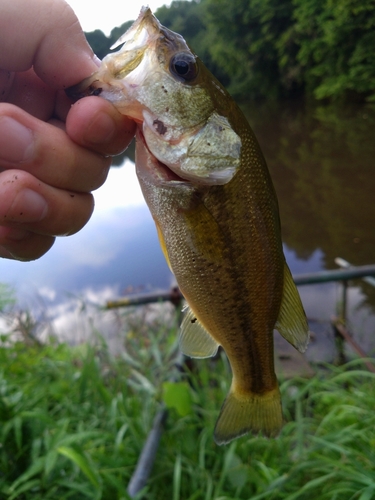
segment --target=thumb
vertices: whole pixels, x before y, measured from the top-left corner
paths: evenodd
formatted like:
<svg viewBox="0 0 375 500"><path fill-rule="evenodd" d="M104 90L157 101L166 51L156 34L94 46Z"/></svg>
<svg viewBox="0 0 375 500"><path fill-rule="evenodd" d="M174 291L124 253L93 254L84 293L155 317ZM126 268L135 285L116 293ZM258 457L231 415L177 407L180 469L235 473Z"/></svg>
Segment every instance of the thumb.
<svg viewBox="0 0 375 500"><path fill-rule="evenodd" d="M72 8L63 0L12 0L12 2L0 0L0 69L11 71L24 71L33 66L35 71L44 82L55 88L63 88L73 85L94 72L97 68L94 55L86 40L78 20Z"/></svg>

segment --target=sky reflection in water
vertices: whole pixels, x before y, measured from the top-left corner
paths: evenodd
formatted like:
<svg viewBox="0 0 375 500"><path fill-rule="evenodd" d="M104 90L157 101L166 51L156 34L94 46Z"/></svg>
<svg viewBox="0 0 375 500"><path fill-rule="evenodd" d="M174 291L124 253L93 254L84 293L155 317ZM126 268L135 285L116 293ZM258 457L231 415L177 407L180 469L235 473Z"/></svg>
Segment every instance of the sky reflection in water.
<svg viewBox="0 0 375 500"><path fill-rule="evenodd" d="M21 300L25 305L36 293L50 300L60 300L66 294L79 294L89 290L97 290L99 297L101 289L110 287L116 295L132 290L137 291L168 288L173 282L173 277L163 257L152 218L142 196L135 173L134 165L128 159L124 167L111 169L107 182L96 194L96 206L93 216L85 228L75 235L65 238L58 238L50 251L39 260L31 262L0 260L0 268L1 282L9 283L15 287ZM294 251L285 246L285 255L293 273L310 272L322 269L322 251L316 250L307 261L298 259Z"/></svg>

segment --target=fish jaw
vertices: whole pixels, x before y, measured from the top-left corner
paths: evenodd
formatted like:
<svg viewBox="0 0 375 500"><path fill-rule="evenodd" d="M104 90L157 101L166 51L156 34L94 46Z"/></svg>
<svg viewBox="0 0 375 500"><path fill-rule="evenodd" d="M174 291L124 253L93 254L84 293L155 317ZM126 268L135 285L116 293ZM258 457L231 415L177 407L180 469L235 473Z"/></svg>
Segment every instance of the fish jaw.
<svg viewBox="0 0 375 500"><path fill-rule="evenodd" d="M205 124L190 130L186 133L181 133L177 141L173 135L168 139L168 130L161 121L153 116L148 112L144 110L143 132L146 142L152 154L181 177L198 185L222 185L228 183L233 177L240 165L241 140L238 135L234 132L226 118L215 113L210 116ZM160 141L160 135L165 135L165 139Z"/></svg>

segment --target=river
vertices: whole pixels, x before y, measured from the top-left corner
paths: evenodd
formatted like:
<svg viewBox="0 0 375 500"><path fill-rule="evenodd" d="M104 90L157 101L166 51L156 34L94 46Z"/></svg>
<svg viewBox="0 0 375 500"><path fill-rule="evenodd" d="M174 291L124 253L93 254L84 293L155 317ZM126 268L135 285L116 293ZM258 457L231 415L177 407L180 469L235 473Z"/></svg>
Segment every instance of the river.
<svg viewBox="0 0 375 500"><path fill-rule="evenodd" d="M375 264L375 146L374 142L375 106L319 106L290 101L286 103L252 103L242 107L259 141L267 161L279 200L284 250L293 274L337 268L334 259L340 256L355 265ZM20 305L47 313L60 337L71 339L83 338L78 333L72 334L71 314L77 315L77 303L103 304L106 300L131 291L147 291L168 288L174 281L160 251L152 219L143 201L136 179L133 165L127 159L122 168L112 168L107 183L96 194L96 210L89 224L78 234L68 238L60 238L49 253L36 262L25 263L0 260L0 281L15 287ZM341 290L338 284L299 287L308 317L312 320L312 329L319 331L309 350L312 357L328 361L332 360L333 342L328 320L335 312L341 301ZM353 282L349 292L349 327L366 352L373 353L375 346L375 289L359 279ZM58 333L65 329L70 329L70 334Z"/></svg>
<svg viewBox="0 0 375 500"><path fill-rule="evenodd" d="M375 264L375 145L374 140L375 106L362 106L354 104L346 106L320 106L289 102L283 104L269 103L258 106L244 106L244 110L255 132L267 161L279 200L283 240L287 256L293 273L338 268L333 259L340 256L354 265ZM331 360L333 355L333 341L331 329L326 322L335 313L342 301L341 285L333 284L299 287L308 317L317 320L311 327L327 338L327 343L311 342L309 355L322 360ZM375 342L375 288L360 280L351 282L348 297L349 308L348 325L357 341L368 354L374 354Z"/></svg>

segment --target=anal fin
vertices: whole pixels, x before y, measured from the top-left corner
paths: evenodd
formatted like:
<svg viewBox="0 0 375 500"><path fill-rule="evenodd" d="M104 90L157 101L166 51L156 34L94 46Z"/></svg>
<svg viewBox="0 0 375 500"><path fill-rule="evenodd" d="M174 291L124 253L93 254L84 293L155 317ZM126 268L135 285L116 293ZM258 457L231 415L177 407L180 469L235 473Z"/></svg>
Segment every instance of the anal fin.
<svg viewBox="0 0 375 500"><path fill-rule="evenodd" d="M219 345L213 337L206 330L189 307L187 307L185 311L185 315L181 325L179 343L181 351L187 356L195 358L205 358L214 356L217 353Z"/></svg>
<svg viewBox="0 0 375 500"><path fill-rule="evenodd" d="M309 339L309 333L307 320L299 294L288 266L285 261L284 266L284 279L283 296L278 318L275 327L283 337L299 351L301 352L305 352Z"/></svg>

